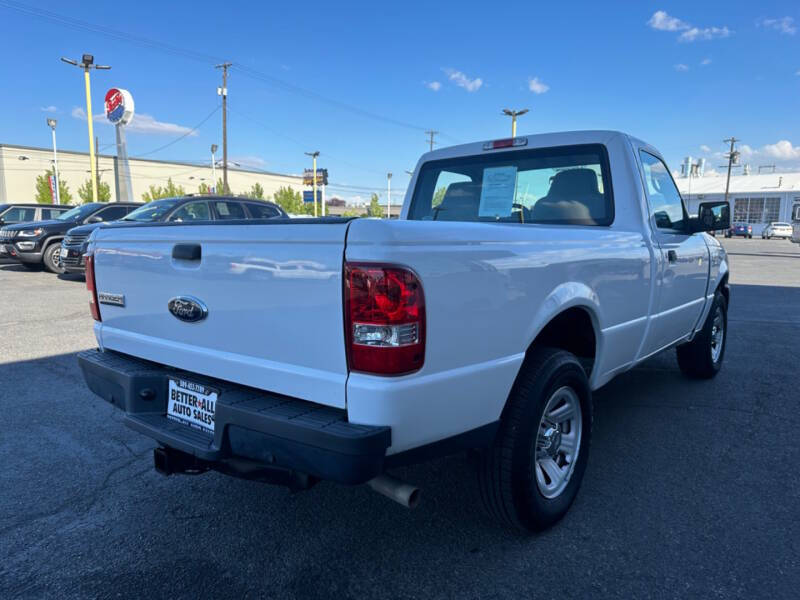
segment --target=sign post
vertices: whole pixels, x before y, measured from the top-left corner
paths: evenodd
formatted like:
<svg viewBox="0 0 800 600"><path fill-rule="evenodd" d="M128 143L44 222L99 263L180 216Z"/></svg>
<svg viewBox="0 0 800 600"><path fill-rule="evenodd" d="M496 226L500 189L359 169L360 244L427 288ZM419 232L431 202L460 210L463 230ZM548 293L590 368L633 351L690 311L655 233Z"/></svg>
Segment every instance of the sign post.
<svg viewBox="0 0 800 600"><path fill-rule="evenodd" d="M117 195L117 202L133 202L132 183L126 145L124 126L130 123L134 115L134 102L131 94L126 90L118 88L112 88L105 94L105 110L106 116L111 123L115 125L118 166L115 172Z"/></svg>

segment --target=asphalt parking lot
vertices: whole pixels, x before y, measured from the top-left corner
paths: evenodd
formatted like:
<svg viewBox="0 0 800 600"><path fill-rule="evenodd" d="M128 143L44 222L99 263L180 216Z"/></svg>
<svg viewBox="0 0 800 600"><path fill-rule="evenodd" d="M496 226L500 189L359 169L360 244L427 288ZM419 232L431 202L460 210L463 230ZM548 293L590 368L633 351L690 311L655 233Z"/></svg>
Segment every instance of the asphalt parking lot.
<svg viewBox="0 0 800 600"><path fill-rule="evenodd" d="M80 279L28 272L13 265L0 265L0 419L0 598L78 597L517 598L615 597L798 598L800 577L800 246L782 240L724 240L732 262L732 298L725 364L718 378L704 383L683 379L672 352L656 357L597 392L592 452L582 489L569 515L549 532L526 538L499 528L481 513L473 471L462 455L400 470L398 474L423 488L421 507L411 512L363 487L351 488L323 483L301 494L214 474L163 478L152 469L152 441L122 426L119 412L86 390L76 363L76 352L94 345L85 287Z"/></svg>

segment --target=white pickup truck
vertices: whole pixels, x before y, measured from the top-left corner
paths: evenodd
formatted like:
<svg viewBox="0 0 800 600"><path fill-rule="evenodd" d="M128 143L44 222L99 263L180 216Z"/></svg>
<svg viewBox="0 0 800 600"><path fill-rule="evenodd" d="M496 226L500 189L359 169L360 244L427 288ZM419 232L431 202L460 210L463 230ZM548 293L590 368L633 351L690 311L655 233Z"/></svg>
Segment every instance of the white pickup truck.
<svg viewBox="0 0 800 600"><path fill-rule="evenodd" d="M425 154L416 167L399 220L325 219L138 224L98 228L90 243L86 275L98 349L81 353L79 362L90 389L125 412L125 424L159 442L153 460L159 473L196 473L210 470L304 489L320 479L349 484L365 484L407 505L415 505L419 490L386 474L394 467L460 451L477 449L480 492L489 513L511 527L539 531L563 517L575 497L587 464L592 422L592 391L658 352L675 346L681 370L693 378L711 378L719 371L725 351L729 294L727 256L719 242L702 232L729 228L727 203L702 203L697 216L689 216L667 167L656 148L620 132L586 131L531 136L462 145Z"/></svg>

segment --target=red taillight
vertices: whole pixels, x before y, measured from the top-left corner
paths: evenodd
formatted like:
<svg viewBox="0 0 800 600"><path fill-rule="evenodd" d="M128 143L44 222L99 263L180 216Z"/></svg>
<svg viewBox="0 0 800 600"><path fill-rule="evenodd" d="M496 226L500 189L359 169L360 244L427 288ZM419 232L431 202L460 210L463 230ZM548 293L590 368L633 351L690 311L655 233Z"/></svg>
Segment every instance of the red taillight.
<svg viewBox="0 0 800 600"><path fill-rule="evenodd" d="M89 254L85 259L85 277L87 290L89 291L89 301L92 317L97 321L101 321L96 287L94 267L94 255Z"/></svg>
<svg viewBox="0 0 800 600"><path fill-rule="evenodd" d="M346 340L350 370L386 375L395 375L407 373L420 369L424 363L425 345L425 308L423 290L418 278L411 270L402 267L371 264L358 264L350 263L345 265Z"/></svg>

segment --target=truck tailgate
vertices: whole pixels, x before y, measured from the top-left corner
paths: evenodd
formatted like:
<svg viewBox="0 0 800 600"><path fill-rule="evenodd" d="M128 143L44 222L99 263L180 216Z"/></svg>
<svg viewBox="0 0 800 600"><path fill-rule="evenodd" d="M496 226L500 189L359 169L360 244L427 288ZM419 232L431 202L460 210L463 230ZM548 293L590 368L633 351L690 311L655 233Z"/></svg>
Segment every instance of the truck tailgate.
<svg viewBox="0 0 800 600"><path fill-rule="evenodd" d="M157 225L108 228L97 232L94 244L96 288L99 294L124 295L124 306L100 303L102 322L96 327L100 346L170 366L330 406L344 407L347 372L343 322L342 263L348 221L310 223ZM169 301L182 295L202 302L207 308L207 317L194 323L180 320L168 310ZM173 250L177 244L200 247L200 258L174 258Z"/></svg>

